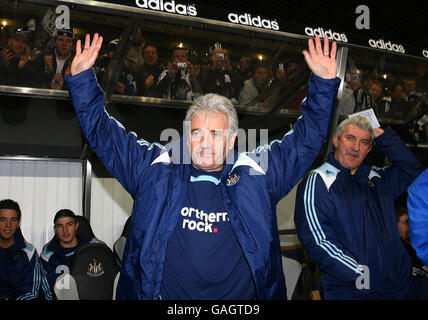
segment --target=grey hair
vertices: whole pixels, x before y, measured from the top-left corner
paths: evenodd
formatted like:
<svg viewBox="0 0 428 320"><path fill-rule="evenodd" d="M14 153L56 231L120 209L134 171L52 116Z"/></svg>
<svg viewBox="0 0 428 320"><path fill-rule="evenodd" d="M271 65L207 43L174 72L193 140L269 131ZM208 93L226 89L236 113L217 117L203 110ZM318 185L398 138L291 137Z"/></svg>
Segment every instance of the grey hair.
<svg viewBox="0 0 428 320"><path fill-rule="evenodd" d="M371 142L373 142L375 135L374 130L369 119L367 117L359 115L357 115L348 118L342 121L338 126L336 130L336 133L339 139L345 130L347 125L350 124L354 125L360 128L361 129L368 131L371 133Z"/></svg>
<svg viewBox="0 0 428 320"><path fill-rule="evenodd" d="M216 94L210 93L201 96L195 100L186 113L185 122L190 130L190 123L193 116L201 114L208 111L218 113L222 113L227 116L229 129L231 135L237 132L238 128L238 119L236 110L231 101L227 98L223 96Z"/></svg>

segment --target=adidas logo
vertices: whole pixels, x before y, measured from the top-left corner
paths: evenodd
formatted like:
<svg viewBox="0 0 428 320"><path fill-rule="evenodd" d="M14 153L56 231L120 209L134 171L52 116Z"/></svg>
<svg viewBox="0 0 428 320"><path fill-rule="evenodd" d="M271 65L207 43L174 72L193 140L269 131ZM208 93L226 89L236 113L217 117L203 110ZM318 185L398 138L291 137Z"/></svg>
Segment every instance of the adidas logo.
<svg viewBox="0 0 428 320"><path fill-rule="evenodd" d="M377 40L369 39L369 45L374 48L384 49L390 51L398 52L401 53L405 53L405 50L403 46L401 45L394 44L389 41L387 42L383 42L385 41L381 39Z"/></svg>
<svg viewBox="0 0 428 320"><path fill-rule="evenodd" d="M249 14L243 14L239 15L235 13L230 13L228 16L229 21L233 23L251 26L274 30L278 31L279 29L279 25L277 21L275 20L262 19L260 16L254 17L253 17Z"/></svg>
<svg viewBox="0 0 428 320"><path fill-rule="evenodd" d="M182 15L197 16L197 8L193 5L186 5L175 3L175 0L168 1L158 0L136 0L136 5L141 8L172 13L176 13Z"/></svg>
<svg viewBox="0 0 428 320"><path fill-rule="evenodd" d="M333 32L331 29L325 31L324 29L320 27L316 28L306 27L305 29L305 33L309 36L314 37L312 36L317 36L321 38L328 38L329 40L333 40L347 43L348 41L346 34L344 33Z"/></svg>
<svg viewBox="0 0 428 320"><path fill-rule="evenodd" d="M428 50L422 50L422 53L425 58L428 58Z"/></svg>

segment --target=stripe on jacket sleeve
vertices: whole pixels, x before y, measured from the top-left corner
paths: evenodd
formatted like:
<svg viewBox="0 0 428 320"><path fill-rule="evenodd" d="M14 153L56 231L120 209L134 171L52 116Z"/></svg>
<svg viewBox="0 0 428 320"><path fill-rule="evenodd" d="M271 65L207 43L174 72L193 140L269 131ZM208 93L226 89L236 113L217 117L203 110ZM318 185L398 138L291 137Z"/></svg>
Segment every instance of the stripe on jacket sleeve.
<svg viewBox="0 0 428 320"><path fill-rule="evenodd" d="M305 215L311 232L315 240L316 244L324 250L331 257L337 260L353 271L357 273L362 274L358 267L358 263L352 258L346 255L332 243L327 239L323 230L322 229L317 216L315 207L314 202L315 185L316 181L317 173L311 172L305 187L304 196L304 201Z"/></svg>
<svg viewBox="0 0 428 320"><path fill-rule="evenodd" d="M36 258L35 267L33 273L33 282L32 291L17 298L16 300L30 300L35 299L38 297L41 280L41 275L40 264L37 258L36 256Z"/></svg>

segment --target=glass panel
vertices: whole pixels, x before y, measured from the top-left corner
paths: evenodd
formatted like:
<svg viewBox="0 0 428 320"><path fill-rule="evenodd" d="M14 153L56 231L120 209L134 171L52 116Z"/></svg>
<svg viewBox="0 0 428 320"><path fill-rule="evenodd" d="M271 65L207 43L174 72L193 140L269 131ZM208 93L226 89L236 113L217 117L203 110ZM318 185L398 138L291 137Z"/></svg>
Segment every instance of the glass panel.
<svg viewBox="0 0 428 320"><path fill-rule="evenodd" d="M262 112L268 111L279 98L285 100L284 95L289 93L287 89L297 82L306 83L309 75L301 52L306 46L306 40L275 37L230 29L226 32L222 30L216 30L211 25L190 26L151 21L144 21L136 34L142 34L142 41L139 45L133 44L125 64L126 70L131 70L137 86L136 94L140 96L190 101L205 93L218 93L231 99L238 109ZM285 109L298 110L303 97L297 95L297 99L281 106ZM142 55L138 54L140 50L136 48L141 48ZM132 78L128 73L127 78Z"/></svg>
<svg viewBox="0 0 428 320"><path fill-rule="evenodd" d="M63 90L66 89L64 78L70 71L70 64L74 54L75 43L77 39L84 37L85 33L101 32L112 37L119 37L125 27L131 19L104 13L88 12L72 9L68 6L54 6L26 3L15 1L3 1L0 8L1 28L0 85L4 85Z"/></svg>
<svg viewBox="0 0 428 320"><path fill-rule="evenodd" d="M339 111L342 116L352 113L372 108L377 116L381 126L391 125L407 142L427 143L428 108L427 100L428 88L428 62L423 60L394 54L385 54L381 52L350 48L348 56L343 94L338 105Z"/></svg>

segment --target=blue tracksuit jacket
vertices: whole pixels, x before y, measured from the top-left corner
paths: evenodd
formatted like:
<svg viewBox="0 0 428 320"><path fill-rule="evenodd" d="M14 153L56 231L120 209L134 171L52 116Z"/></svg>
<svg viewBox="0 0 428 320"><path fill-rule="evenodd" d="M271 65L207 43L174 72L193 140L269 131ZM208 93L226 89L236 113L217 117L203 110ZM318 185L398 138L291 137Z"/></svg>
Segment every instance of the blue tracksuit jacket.
<svg viewBox="0 0 428 320"><path fill-rule="evenodd" d="M47 281L42 277L41 266L37 252L35 248L23 238L20 228L14 233L15 243L10 247L6 249L0 249L0 299L19 300L31 300L39 298L43 293L39 292L41 288ZM45 299L51 299L49 292L45 292Z"/></svg>
<svg viewBox="0 0 428 320"><path fill-rule="evenodd" d="M391 129L387 128L384 133L375 139L375 143L391 162L393 166L382 168L371 167L361 164L354 176L350 174L350 170L341 166L331 152L326 163L309 174L298 187L294 219L300 240L313 262L319 265L322 272L321 284L326 299L408 299L413 297L412 261L401 242L398 231L394 208L394 200L405 191L422 170L421 165L402 141Z"/></svg>
<svg viewBox="0 0 428 320"><path fill-rule="evenodd" d="M407 204L408 208L409 223L411 243L420 259L422 260L425 265L428 265L428 169L426 169L411 185L408 190L408 200Z"/></svg>
<svg viewBox="0 0 428 320"><path fill-rule="evenodd" d="M44 247L42 252L40 256L40 260L43 267L43 270L48 281L50 289L52 290L55 284L57 278L64 272L69 272L63 268L70 267L71 262L75 252L82 246L92 242L90 238L87 238L82 236L78 237L78 245L73 251L66 254L58 241L55 235ZM57 270L58 266L60 268Z"/></svg>
<svg viewBox="0 0 428 320"><path fill-rule="evenodd" d="M150 144L144 140L138 140L134 132L127 133L122 125L106 113L103 103L104 94L97 83L92 70L87 70L73 77L66 77L67 86L82 129L91 145L110 172L133 197L134 203L117 292L118 299L158 299L167 245L177 221L190 181L190 164L184 164L183 159L189 160L188 149L184 145L185 139L177 139L182 151L178 162L175 153L158 144ZM307 98L302 104L301 110L303 115L296 123L292 131L286 134L282 140L260 147L254 152L237 155L232 152L229 156L235 157L233 163L225 165L220 183L231 223L251 270L259 299L286 299L286 289L282 268L280 247L275 210L277 202L287 194L310 167L324 142L336 97L340 79L325 80L312 74ZM257 160L261 158L268 159L267 164Z"/></svg>

